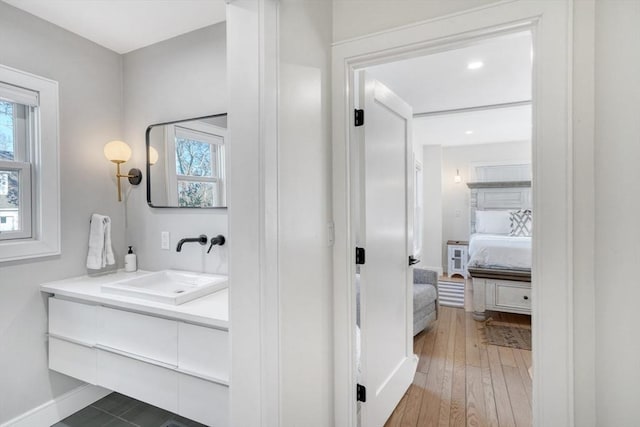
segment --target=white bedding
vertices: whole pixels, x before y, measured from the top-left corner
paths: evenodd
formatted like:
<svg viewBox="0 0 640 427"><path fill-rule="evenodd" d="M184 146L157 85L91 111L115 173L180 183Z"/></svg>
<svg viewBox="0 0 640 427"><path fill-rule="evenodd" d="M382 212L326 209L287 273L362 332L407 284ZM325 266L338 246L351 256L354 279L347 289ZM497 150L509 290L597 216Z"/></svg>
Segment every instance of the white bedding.
<svg viewBox="0 0 640 427"><path fill-rule="evenodd" d="M469 253L470 259L468 265L470 267L500 268L515 269L530 269L532 262L531 237L517 237L506 235L476 233L471 235L469 243Z"/></svg>

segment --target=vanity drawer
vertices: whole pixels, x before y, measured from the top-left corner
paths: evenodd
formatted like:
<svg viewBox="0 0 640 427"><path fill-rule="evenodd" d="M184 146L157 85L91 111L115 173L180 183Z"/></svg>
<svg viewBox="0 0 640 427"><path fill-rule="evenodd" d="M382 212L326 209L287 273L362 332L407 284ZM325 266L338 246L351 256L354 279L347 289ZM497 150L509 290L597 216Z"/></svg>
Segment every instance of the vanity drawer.
<svg viewBox="0 0 640 427"><path fill-rule="evenodd" d="M49 336L49 368L53 370L92 384L96 384L96 357L95 350L92 348L73 343Z"/></svg>
<svg viewBox="0 0 640 427"><path fill-rule="evenodd" d="M184 374L179 375L179 403L178 414L212 427L225 427L229 425L228 417L229 409L229 390L227 386L211 382Z"/></svg>
<svg viewBox="0 0 640 427"><path fill-rule="evenodd" d="M100 307L98 314L99 343L103 346L126 352L172 365L177 367L177 344L178 330L177 321L170 320L104 307Z"/></svg>
<svg viewBox="0 0 640 427"><path fill-rule="evenodd" d="M178 368L185 371L223 381L228 383L229 377L229 332L180 322L178 328Z"/></svg>
<svg viewBox="0 0 640 427"><path fill-rule="evenodd" d="M178 373L170 369L163 368L155 365L99 349L97 349L97 376L98 384L102 386L159 407L172 412L178 412Z"/></svg>
<svg viewBox="0 0 640 427"><path fill-rule="evenodd" d="M531 310L531 288L526 286L518 286L496 283L495 286L495 305L500 307L523 309Z"/></svg>
<svg viewBox="0 0 640 427"><path fill-rule="evenodd" d="M49 333L60 337L64 337L91 345L95 344L96 336L96 320L97 306L64 300L53 297L49 297Z"/></svg>

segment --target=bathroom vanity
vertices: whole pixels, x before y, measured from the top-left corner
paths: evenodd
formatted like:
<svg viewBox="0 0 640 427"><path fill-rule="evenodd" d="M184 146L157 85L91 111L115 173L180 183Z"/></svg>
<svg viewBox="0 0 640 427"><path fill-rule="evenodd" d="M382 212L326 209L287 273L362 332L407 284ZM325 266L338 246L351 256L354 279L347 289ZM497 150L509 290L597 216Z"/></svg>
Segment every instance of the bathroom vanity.
<svg viewBox="0 0 640 427"><path fill-rule="evenodd" d="M170 273L160 272L153 273L141 271L130 273L121 272L99 277L86 276L43 284L40 289L49 295L49 368L89 383L113 390L210 426L228 426L229 375L230 367L229 352L228 291L225 277L217 275L191 275L195 280L216 282L212 292L185 302L157 298L162 292L147 291L148 287L162 279L174 280L170 269ZM180 295L188 291L170 288L171 292ZM134 289L128 293L124 288Z"/></svg>

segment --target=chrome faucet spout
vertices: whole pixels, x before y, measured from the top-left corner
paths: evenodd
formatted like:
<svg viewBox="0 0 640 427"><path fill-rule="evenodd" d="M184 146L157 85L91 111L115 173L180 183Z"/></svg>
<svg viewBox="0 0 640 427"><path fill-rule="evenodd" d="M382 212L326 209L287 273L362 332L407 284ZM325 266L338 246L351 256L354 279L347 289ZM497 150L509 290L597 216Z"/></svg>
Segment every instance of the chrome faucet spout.
<svg viewBox="0 0 640 427"><path fill-rule="evenodd" d="M192 242L197 242L201 245L206 245L206 244L208 240L207 236L203 234L199 236L194 238L184 238L179 241L177 245L176 250L177 252L181 252L183 244L185 243Z"/></svg>

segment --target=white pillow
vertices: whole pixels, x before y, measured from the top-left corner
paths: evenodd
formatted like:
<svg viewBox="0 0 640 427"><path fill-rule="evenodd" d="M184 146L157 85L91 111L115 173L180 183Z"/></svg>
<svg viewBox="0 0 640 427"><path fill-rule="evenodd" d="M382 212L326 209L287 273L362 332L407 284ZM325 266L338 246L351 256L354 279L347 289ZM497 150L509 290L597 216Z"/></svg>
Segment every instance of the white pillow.
<svg viewBox="0 0 640 427"><path fill-rule="evenodd" d="M500 234L509 235L511 231L510 211L506 210L485 211L479 210L476 213L476 219L475 230L477 233L492 234Z"/></svg>

